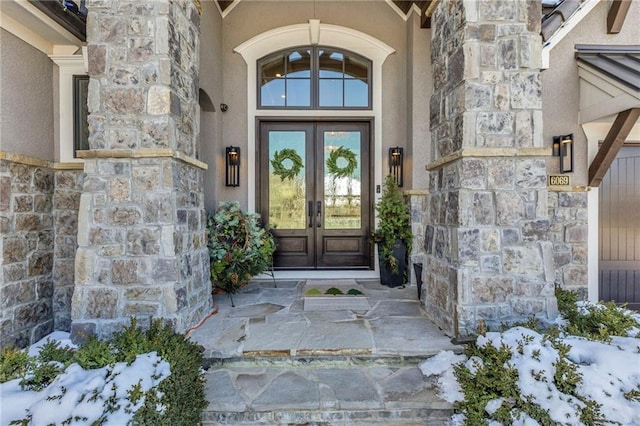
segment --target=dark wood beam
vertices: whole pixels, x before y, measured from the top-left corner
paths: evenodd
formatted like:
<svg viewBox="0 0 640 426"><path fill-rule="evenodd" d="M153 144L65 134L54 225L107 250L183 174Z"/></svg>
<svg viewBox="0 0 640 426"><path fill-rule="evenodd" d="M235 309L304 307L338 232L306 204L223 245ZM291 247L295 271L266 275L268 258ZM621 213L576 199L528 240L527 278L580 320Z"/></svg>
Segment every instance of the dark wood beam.
<svg viewBox="0 0 640 426"><path fill-rule="evenodd" d="M640 116L640 108L633 108L619 113L616 118L589 168L589 182L588 186L597 188L611 165L632 129Z"/></svg>
<svg viewBox="0 0 640 426"><path fill-rule="evenodd" d="M631 4L631 0L612 0L609 10L607 18L607 30L608 34L616 34L620 32Z"/></svg>
<svg viewBox="0 0 640 426"><path fill-rule="evenodd" d="M439 0L426 0L421 5L421 28L431 28L431 17L436 6Z"/></svg>
<svg viewBox="0 0 640 426"><path fill-rule="evenodd" d="M432 1L430 0L429 0L424 2L421 6L420 18L421 28L431 28L431 16L427 16L427 12Z"/></svg>
<svg viewBox="0 0 640 426"><path fill-rule="evenodd" d="M230 6L233 2L233 0L217 0L221 10L225 12L226 8Z"/></svg>

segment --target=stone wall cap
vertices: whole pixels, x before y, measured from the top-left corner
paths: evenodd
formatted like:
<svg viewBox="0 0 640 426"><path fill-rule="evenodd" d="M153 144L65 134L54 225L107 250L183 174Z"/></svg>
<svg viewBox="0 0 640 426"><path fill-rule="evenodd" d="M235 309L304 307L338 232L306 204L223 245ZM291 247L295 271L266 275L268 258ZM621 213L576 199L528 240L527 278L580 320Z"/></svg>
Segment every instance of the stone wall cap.
<svg viewBox="0 0 640 426"><path fill-rule="evenodd" d="M182 153L169 148L163 148L159 149L141 149L137 150L117 149L109 149L87 150L77 151L78 158L147 158L170 157L204 170L208 169L208 165L205 163Z"/></svg>
<svg viewBox="0 0 640 426"><path fill-rule="evenodd" d="M586 192L591 190L591 188L587 186L571 185L548 185L547 190L551 192Z"/></svg>
<svg viewBox="0 0 640 426"><path fill-rule="evenodd" d="M460 150L439 159L428 164L425 168L428 171L440 168L447 164L462 158L473 157L548 157L552 156L552 152L551 148L469 148Z"/></svg>
<svg viewBox="0 0 640 426"><path fill-rule="evenodd" d="M425 189L410 189L408 190L404 190L402 191L404 195L410 196L414 195L418 196L427 195L429 194L429 191Z"/></svg>

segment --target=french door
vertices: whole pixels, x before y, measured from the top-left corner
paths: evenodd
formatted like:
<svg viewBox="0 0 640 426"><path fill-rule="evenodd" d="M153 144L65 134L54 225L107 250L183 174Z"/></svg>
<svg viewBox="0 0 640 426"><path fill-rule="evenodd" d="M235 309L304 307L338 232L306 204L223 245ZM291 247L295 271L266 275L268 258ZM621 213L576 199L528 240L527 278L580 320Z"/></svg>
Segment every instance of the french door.
<svg viewBox="0 0 640 426"><path fill-rule="evenodd" d="M259 126L259 183L258 206L262 217L272 228L277 244L274 262L275 268L304 269L370 269L372 264L372 248L368 241L372 215L370 177L370 151L369 122L261 122Z"/></svg>

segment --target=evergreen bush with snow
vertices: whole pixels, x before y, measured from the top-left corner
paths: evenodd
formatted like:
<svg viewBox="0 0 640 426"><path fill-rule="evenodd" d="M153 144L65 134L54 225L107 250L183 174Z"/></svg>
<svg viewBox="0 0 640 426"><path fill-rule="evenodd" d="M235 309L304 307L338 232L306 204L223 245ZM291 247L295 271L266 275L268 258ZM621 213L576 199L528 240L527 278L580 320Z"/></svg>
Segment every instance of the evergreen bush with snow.
<svg viewBox="0 0 640 426"><path fill-rule="evenodd" d="M575 294L557 289L557 297L562 317L556 325L544 331L534 330L536 321L529 321L526 327L521 325L499 332L482 332L475 342L467 347L464 355L443 352L421 364L420 368L426 376L437 376L443 398L453 403L457 413L453 419L453 425L640 425L640 315L613 304L596 304L578 301Z"/></svg>
<svg viewBox="0 0 640 426"><path fill-rule="evenodd" d="M0 392L3 402L0 424L35 425L175 425L194 425L199 423L202 409L207 405L204 396L204 376L201 367L201 352L197 346L159 321L154 321L146 331L137 327L134 318L131 324L109 341L102 341L92 338L78 348L63 346L56 341L46 343L40 347L36 356L30 356L20 350L4 348L0 356Z"/></svg>

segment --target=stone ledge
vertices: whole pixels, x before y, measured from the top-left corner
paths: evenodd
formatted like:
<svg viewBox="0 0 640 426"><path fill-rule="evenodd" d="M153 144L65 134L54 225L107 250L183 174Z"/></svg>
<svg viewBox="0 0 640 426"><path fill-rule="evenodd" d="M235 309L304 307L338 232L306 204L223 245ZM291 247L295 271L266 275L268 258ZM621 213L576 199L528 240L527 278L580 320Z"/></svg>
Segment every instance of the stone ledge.
<svg viewBox="0 0 640 426"><path fill-rule="evenodd" d="M36 158L20 154L17 154L4 151L0 151L0 159L10 161L16 163L32 166L39 167L44 167L51 168L53 163L49 161Z"/></svg>
<svg viewBox="0 0 640 426"><path fill-rule="evenodd" d="M0 160L4 160L20 164L37 167L44 167L56 170L84 170L84 162L53 162L25 155L13 153L5 151L0 151Z"/></svg>
<svg viewBox="0 0 640 426"><path fill-rule="evenodd" d="M165 148L161 149L142 149L136 150L118 149L108 150L110 149L89 150L77 151L78 158L147 158L170 157L176 159L193 166L204 170L208 169L208 165L194 158L187 156L182 153L169 148Z"/></svg>
<svg viewBox="0 0 640 426"><path fill-rule="evenodd" d="M53 169L56 170L84 170L84 163L83 161L81 162L64 162L54 163L53 165Z"/></svg>
<svg viewBox="0 0 640 426"><path fill-rule="evenodd" d="M591 188L587 186L581 186L561 185L549 185L548 187L547 185L547 190L551 192L587 192L591 190Z"/></svg>
<svg viewBox="0 0 640 426"><path fill-rule="evenodd" d="M467 148L453 153L439 159L428 164L425 168L428 171L434 170L442 167L447 164L462 158L473 157L548 157L552 156L552 152L551 148Z"/></svg>
<svg viewBox="0 0 640 426"><path fill-rule="evenodd" d="M429 191L425 189L412 189L410 190L406 190L402 191L404 195L409 196L425 196L429 194Z"/></svg>

